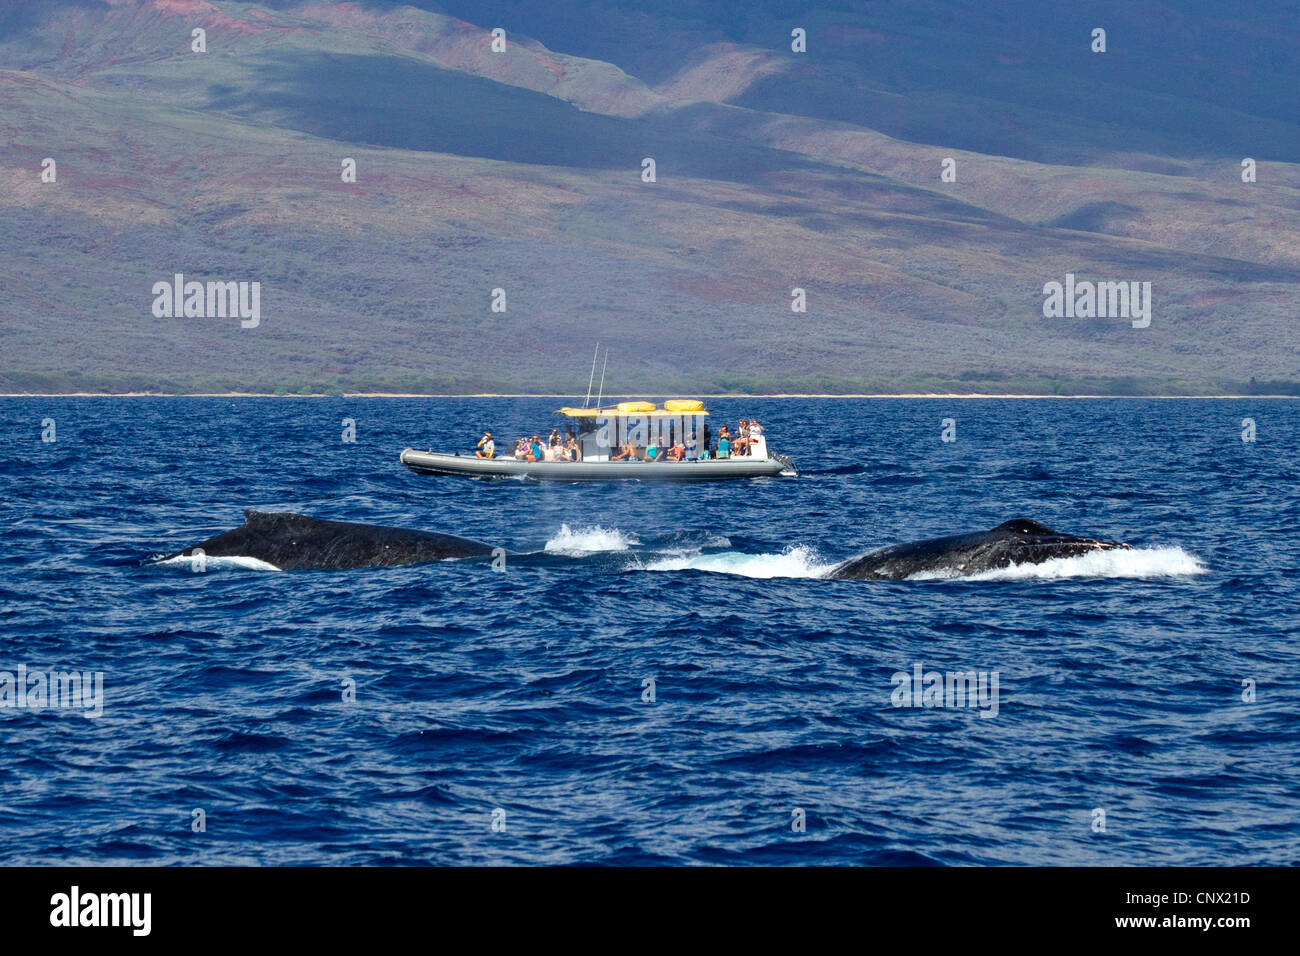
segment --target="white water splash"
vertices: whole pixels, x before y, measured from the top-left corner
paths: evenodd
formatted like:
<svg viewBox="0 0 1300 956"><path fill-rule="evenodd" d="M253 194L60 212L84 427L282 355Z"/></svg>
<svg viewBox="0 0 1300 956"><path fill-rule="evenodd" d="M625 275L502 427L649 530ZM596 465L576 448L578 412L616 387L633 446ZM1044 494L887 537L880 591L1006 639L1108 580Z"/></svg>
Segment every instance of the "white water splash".
<svg viewBox="0 0 1300 956"><path fill-rule="evenodd" d="M282 571L278 566L250 556L209 556L204 557L204 571L228 569L240 569L266 571ZM187 555L179 555L156 562L161 565L178 565L190 568L194 566L194 559Z"/></svg>
<svg viewBox="0 0 1300 956"><path fill-rule="evenodd" d="M643 570L658 571L696 570L737 575L752 578L814 578L823 576L835 565L822 562L813 550L804 546L796 546L779 553L753 554L730 552L667 557L651 561L641 566Z"/></svg>
<svg viewBox="0 0 1300 956"><path fill-rule="evenodd" d="M985 581L1024 580L1054 580L1074 578L1130 578L1149 579L1193 575L1205 573L1205 567L1196 557L1177 547L1100 550L1072 557L1051 559L1037 564L1021 564L967 575L952 569L910 575L908 580L954 579Z"/></svg>
<svg viewBox="0 0 1300 956"><path fill-rule="evenodd" d="M546 542L544 548L546 552L568 555L577 555L604 552L626 551L632 546L640 543L635 537L615 529L607 529L600 526L592 526L573 529L566 523L562 525L559 531Z"/></svg>

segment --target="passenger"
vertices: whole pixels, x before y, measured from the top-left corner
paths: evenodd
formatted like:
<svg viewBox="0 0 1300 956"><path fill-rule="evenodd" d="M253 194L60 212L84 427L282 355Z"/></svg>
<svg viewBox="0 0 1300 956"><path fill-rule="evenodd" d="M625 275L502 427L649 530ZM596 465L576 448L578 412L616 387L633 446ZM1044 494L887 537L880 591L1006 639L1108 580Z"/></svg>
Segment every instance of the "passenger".
<svg viewBox="0 0 1300 956"><path fill-rule="evenodd" d="M731 457L731 441L730 436L725 426L720 433L716 457L719 459L726 459Z"/></svg>
<svg viewBox="0 0 1300 956"><path fill-rule="evenodd" d="M577 462L581 460L581 451L575 436L570 429L565 449L567 460Z"/></svg>
<svg viewBox="0 0 1300 956"><path fill-rule="evenodd" d="M694 461L698 459L698 447L696 438L693 435L687 442L685 446L685 461Z"/></svg>
<svg viewBox="0 0 1300 956"><path fill-rule="evenodd" d="M748 437L748 421L741 418L734 442L734 453L737 455L743 455L747 454Z"/></svg>
<svg viewBox="0 0 1300 956"><path fill-rule="evenodd" d="M528 456L528 460L533 461L542 461L544 458L539 436L533 435L529 445Z"/></svg>
<svg viewBox="0 0 1300 956"><path fill-rule="evenodd" d="M679 462L683 460L685 456L685 448L680 438L679 438L672 448L672 460Z"/></svg>
<svg viewBox="0 0 1300 956"><path fill-rule="evenodd" d="M548 440L548 446L553 447L562 444L559 434L558 429L553 428Z"/></svg>
<svg viewBox="0 0 1300 956"><path fill-rule="evenodd" d="M490 459L494 457L495 450L495 446L490 432L485 432L484 436L480 439L476 447L475 457Z"/></svg>
<svg viewBox="0 0 1300 956"><path fill-rule="evenodd" d="M646 454L646 460L653 461L659 457L661 449L656 440L657 439L651 438L647 447Z"/></svg>

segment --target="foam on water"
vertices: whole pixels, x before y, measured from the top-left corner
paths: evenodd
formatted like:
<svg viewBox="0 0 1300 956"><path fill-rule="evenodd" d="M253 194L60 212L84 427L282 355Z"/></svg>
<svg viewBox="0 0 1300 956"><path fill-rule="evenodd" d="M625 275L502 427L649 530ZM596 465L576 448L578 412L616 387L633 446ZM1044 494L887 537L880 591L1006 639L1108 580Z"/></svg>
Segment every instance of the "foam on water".
<svg viewBox="0 0 1300 956"><path fill-rule="evenodd" d="M996 581L1005 580L1053 580L1073 578L1160 578L1202 574L1206 569L1196 557L1177 547L1100 550L1074 557L1053 559L1037 564L1021 564L967 575L955 570L924 572L909 576L908 580L952 579Z"/></svg>
<svg viewBox="0 0 1300 956"><path fill-rule="evenodd" d="M617 529L607 529L598 525L585 527L572 528L566 523L561 525L560 530L547 541L544 547L545 552L573 555L607 552L627 551L632 546L640 543L636 538Z"/></svg>
<svg viewBox="0 0 1300 956"><path fill-rule="evenodd" d="M240 569L266 571L281 571L279 567L275 565L250 556L205 556L205 570ZM178 555L156 562L161 565L182 565L188 568L193 565L194 559L187 555Z"/></svg>
<svg viewBox="0 0 1300 956"><path fill-rule="evenodd" d="M641 565L644 570L663 571L696 570L737 575L754 578L815 578L825 575L834 565L822 562L813 550L804 546L796 546L779 553L746 554L737 552L664 557Z"/></svg>

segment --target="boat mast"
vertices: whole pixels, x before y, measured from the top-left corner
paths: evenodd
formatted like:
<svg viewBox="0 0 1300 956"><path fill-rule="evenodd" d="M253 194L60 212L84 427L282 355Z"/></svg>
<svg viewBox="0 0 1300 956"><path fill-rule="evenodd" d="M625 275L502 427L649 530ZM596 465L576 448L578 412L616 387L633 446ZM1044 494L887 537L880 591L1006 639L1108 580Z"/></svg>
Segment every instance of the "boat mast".
<svg viewBox="0 0 1300 956"><path fill-rule="evenodd" d="M591 373L589 380L589 384L588 391L584 400L584 409L588 407L590 402L590 395L594 381L594 372L597 359L599 352L599 343L597 343L595 351L593 355L593 361Z"/></svg>
<svg viewBox="0 0 1300 956"><path fill-rule="evenodd" d="M600 381L600 390L598 396L596 408L599 408L601 400L603 396L603 384L605 377L605 373L607 365L608 355L608 347L606 350L604 362L602 365L602 377ZM594 370L594 363L593 365L593 372Z"/></svg>

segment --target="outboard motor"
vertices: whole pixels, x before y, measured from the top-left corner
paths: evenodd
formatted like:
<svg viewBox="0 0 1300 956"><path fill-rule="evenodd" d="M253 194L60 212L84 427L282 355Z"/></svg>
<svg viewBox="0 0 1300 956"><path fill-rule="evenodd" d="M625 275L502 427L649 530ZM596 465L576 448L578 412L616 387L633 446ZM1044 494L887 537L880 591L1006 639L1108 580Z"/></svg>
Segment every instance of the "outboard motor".
<svg viewBox="0 0 1300 956"><path fill-rule="evenodd" d="M780 462L784 467L781 473L782 476L789 477L794 477L798 474L793 461L790 457L779 454L775 454L771 456L773 460Z"/></svg>

